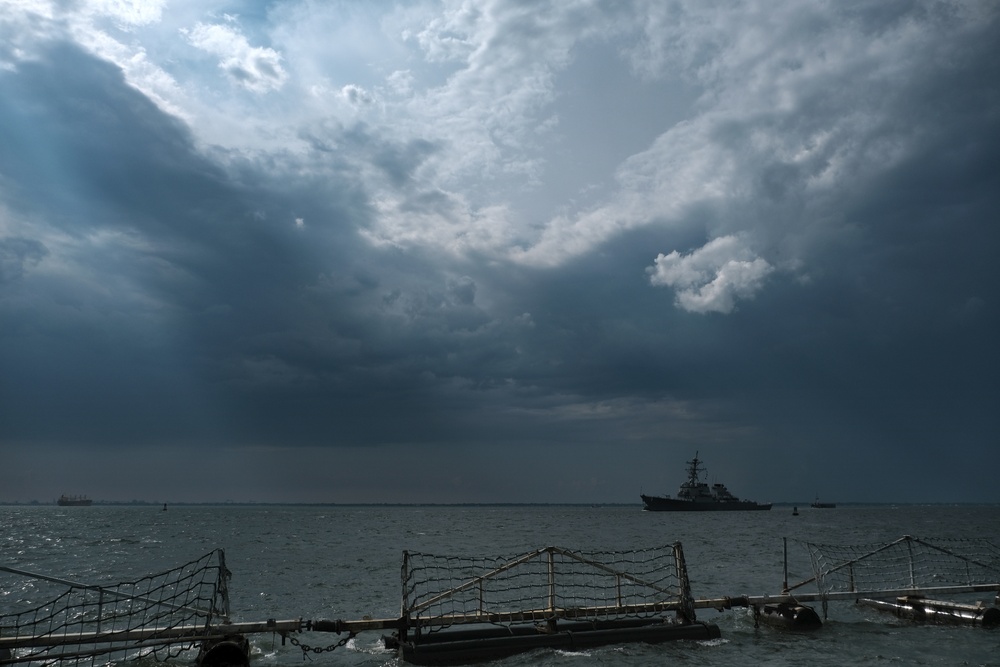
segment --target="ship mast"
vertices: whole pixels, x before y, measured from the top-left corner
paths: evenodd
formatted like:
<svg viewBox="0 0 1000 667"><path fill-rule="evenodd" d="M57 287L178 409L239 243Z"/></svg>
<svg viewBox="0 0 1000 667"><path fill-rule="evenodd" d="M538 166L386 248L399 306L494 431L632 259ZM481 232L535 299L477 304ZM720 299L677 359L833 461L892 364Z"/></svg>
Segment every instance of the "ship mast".
<svg viewBox="0 0 1000 667"><path fill-rule="evenodd" d="M699 463L703 463L698 459L698 451L696 451L695 457L691 460L687 462L689 466L688 472L689 476L688 483L692 486L696 486L700 481L700 476L704 469L699 467Z"/></svg>

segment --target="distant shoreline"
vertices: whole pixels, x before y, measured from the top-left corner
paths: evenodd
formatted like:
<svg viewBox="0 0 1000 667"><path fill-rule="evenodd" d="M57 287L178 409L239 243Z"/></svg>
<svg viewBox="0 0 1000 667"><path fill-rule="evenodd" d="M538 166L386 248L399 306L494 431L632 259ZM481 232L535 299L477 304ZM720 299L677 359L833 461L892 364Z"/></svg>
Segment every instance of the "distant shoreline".
<svg viewBox="0 0 1000 667"><path fill-rule="evenodd" d="M196 502L174 501L111 501L93 500L91 507L101 506L112 507L212 507L339 507L347 508L362 507L548 507L642 507L642 502L603 502L589 503L555 502L546 503L484 502L452 503L399 502L394 503L338 502L318 502L214 501ZM923 506L999 506L998 502L838 502L836 508L827 508L833 511L840 508L861 507ZM55 501L0 501L0 507L57 507ZM772 503L773 507L791 508L795 507L805 510L811 510L810 501L781 501Z"/></svg>

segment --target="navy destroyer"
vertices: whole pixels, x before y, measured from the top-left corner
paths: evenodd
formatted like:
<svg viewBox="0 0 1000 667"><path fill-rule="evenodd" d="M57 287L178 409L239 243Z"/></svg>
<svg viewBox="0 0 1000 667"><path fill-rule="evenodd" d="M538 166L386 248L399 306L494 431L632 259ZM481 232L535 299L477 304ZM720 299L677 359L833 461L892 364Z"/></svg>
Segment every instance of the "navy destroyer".
<svg viewBox="0 0 1000 667"><path fill-rule="evenodd" d="M700 479L705 471L696 451L695 457L688 462L688 479L681 484L675 499L668 496L651 496L640 494L646 511L732 511L771 510L771 503L759 503L748 500L742 500L732 494L723 484L717 483L710 486Z"/></svg>

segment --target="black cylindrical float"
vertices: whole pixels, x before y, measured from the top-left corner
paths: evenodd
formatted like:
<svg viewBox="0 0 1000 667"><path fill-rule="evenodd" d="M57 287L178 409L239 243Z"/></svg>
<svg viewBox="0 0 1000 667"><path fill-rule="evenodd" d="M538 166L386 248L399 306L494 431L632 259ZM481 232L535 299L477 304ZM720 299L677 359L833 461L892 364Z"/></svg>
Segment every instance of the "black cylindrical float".
<svg viewBox="0 0 1000 667"><path fill-rule="evenodd" d="M909 595L892 601L869 599L861 599L858 603L883 611L893 613L898 617L922 622L971 624L986 627L1000 627L1000 610L996 607L988 607L943 601L930 600Z"/></svg>
<svg viewBox="0 0 1000 667"><path fill-rule="evenodd" d="M807 630L816 629L822 626L822 622L818 615L812 607L791 603L765 604L757 613L757 618L770 624L797 630Z"/></svg>
<svg viewBox="0 0 1000 667"><path fill-rule="evenodd" d="M204 644L198 657L198 664L202 667L249 667L249 642L243 635L236 635L214 642Z"/></svg>

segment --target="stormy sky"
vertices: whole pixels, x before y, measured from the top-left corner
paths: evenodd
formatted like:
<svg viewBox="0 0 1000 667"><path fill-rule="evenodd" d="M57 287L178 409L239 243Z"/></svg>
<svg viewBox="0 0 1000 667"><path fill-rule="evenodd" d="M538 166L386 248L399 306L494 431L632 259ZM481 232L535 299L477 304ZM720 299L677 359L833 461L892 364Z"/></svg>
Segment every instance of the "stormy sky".
<svg viewBox="0 0 1000 667"><path fill-rule="evenodd" d="M318 502L637 502L639 493L674 493L694 452L735 495L762 501L1000 502L1000 269L1000 7L990 0L706 2L702 0L417 2L0 0L0 501L50 501L63 492L102 500Z"/></svg>

